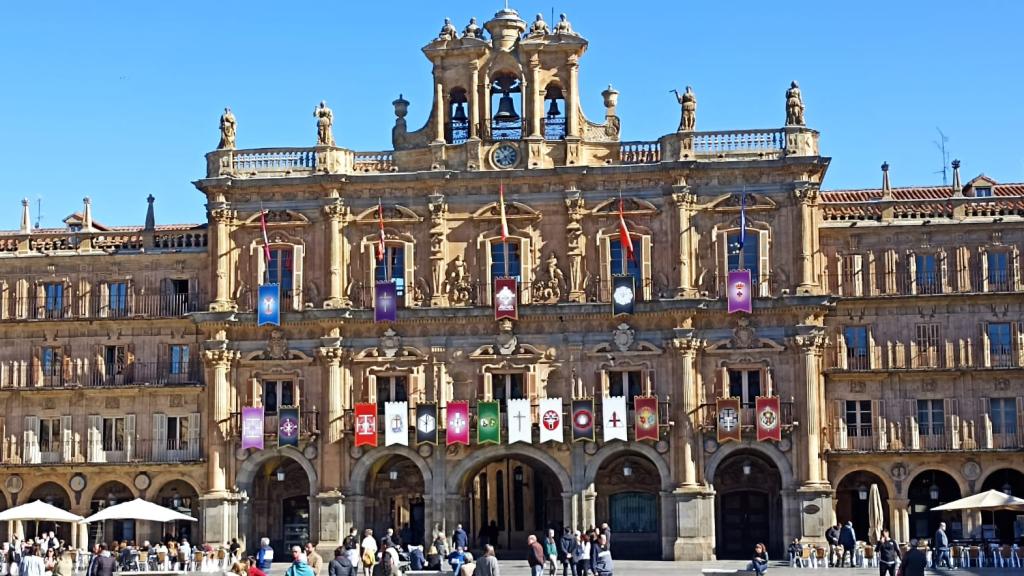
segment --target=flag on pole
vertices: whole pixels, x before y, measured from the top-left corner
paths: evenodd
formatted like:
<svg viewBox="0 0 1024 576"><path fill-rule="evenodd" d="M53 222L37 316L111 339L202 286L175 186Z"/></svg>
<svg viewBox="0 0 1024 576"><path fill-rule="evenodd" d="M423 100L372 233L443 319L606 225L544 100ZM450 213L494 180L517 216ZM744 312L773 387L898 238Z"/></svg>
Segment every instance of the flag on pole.
<svg viewBox="0 0 1024 576"><path fill-rule="evenodd" d="M658 397L652 396L639 397L634 398L635 412L635 438L637 441L646 440L652 440L657 441L659 437Z"/></svg>
<svg viewBox="0 0 1024 576"><path fill-rule="evenodd" d="M500 320L505 318L514 319L518 319L518 284L516 278L494 278L494 310L495 320Z"/></svg>
<svg viewBox="0 0 1024 576"><path fill-rule="evenodd" d="M612 440L618 440L627 441L627 421L626 402L624 396L603 396L602 407L604 442L606 443Z"/></svg>
<svg viewBox="0 0 1024 576"><path fill-rule="evenodd" d="M622 249L626 251L626 255L630 261L635 261L634 249L629 231L624 218L624 202L620 195L618 208L619 224L619 230L620 242Z"/></svg>
<svg viewBox="0 0 1024 576"><path fill-rule="evenodd" d="M750 270L733 270L728 272L727 278L728 288L728 306L727 313L743 312L752 313L752 297L751 274Z"/></svg>
<svg viewBox="0 0 1024 576"><path fill-rule="evenodd" d="M539 439L541 443L552 441L560 443L564 442L563 421L563 406L561 397L553 398L541 398L539 405L539 416L540 420L539 425L540 432Z"/></svg>
<svg viewBox="0 0 1024 576"><path fill-rule="evenodd" d="M367 445L373 447L377 447L377 408L375 403L357 403L355 407L355 446Z"/></svg>
<svg viewBox="0 0 1024 576"><path fill-rule="evenodd" d="M738 247L741 251L745 243L746 231L746 215L745 213L746 197L745 187L741 196L740 228L739 243ZM742 267L742 262L740 264Z"/></svg>
<svg viewBox="0 0 1024 576"><path fill-rule="evenodd" d="M398 300L395 280L390 281L376 282L375 286L374 323L387 322L396 322Z"/></svg>
<svg viewBox="0 0 1024 576"><path fill-rule="evenodd" d="M508 443L512 444L517 442L532 443L532 420L530 410L530 399L521 398L519 399L510 399L507 401L508 417ZM543 407L544 398L541 401Z"/></svg>
<svg viewBox="0 0 1024 576"><path fill-rule="evenodd" d="M781 429L780 400L778 396L766 397L759 396L755 398L755 415L757 434L757 441L773 441L777 442L781 441Z"/></svg>
<svg viewBox="0 0 1024 576"><path fill-rule="evenodd" d="M385 241L385 235L383 213L382 204L380 199L378 199L378 210L379 236L377 248L377 260L382 262L385 258L385 252L386 248Z"/></svg>
<svg viewBox="0 0 1024 576"><path fill-rule="evenodd" d="M396 445L408 445L408 427L407 423L408 413L408 404L405 400L396 402L385 402L384 426L385 428L385 446Z"/></svg>
<svg viewBox="0 0 1024 576"><path fill-rule="evenodd" d="M492 443L496 444L500 443L500 406L498 402L494 401L478 402L477 444L481 444Z"/></svg>
<svg viewBox="0 0 1024 576"><path fill-rule="evenodd" d="M501 239L504 241L508 239L509 235L509 231L505 207L503 182L499 184L499 204L501 224Z"/></svg>
<svg viewBox="0 0 1024 576"><path fill-rule="evenodd" d="M269 266L271 259L271 252L265 215L266 215L266 211L261 209L260 214L260 224L263 242L264 262L265 266Z"/></svg>

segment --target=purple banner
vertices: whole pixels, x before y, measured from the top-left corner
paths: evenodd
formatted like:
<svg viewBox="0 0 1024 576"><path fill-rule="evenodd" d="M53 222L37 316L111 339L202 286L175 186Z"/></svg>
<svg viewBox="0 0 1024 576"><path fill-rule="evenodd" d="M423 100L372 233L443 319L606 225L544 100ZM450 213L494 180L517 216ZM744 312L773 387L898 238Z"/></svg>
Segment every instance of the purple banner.
<svg viewBox="0 0 1024 576"><path fill-rule="evenodd" d="M375 286L374 313L374 321L378 323L383 322L396 322L397 298L396 283L393 281L384 281L382 282L377 282Z"/></svg>
<svg viewBox="0 0 1024 576"><path fill-rule="evenodd" d="M733 270L728 272L728 313L743 312L752 313L752 297L751 274L750 270Z"/></svg>
<svg viewBox="0 0 1024 576"><path fill-rule="evenodd" d="M242 421L241 444L241 449L253 448L259 450L264 449L264 409L261 407L244 407L242 410Z"/></svg>

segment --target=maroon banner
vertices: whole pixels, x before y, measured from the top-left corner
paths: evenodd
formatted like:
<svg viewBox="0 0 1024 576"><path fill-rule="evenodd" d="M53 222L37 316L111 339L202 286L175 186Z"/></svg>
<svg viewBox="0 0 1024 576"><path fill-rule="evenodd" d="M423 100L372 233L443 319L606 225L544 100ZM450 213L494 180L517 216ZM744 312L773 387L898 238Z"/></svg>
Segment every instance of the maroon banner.
<svg viewBox="0 0 1024 576"><path fill-rule="evenodd" d="M516 278L494 278L494 293L493 295L495 320L507 319L518 320L518 287Z"/></svg>
<svg viewBox="0 0 1024 576"><path fill-rule="evenodd" d="M717 439L720 444L729 441L741 441L741 407L739 398L720 398L716 400L717 424Z"/></svg>
<svg viewBox="0 0 1024 576"><path fill-rule="evenodd" d="M360 446L365 445L373 447L377 447L377 408L375 403L357 403L355 407L355 446Z"/></svg>
<svg viewBox="0 0 1024 576"><path fill-rule="evenodd" d="M659 437L658 400L656 396L646 397L641 397L639 396L634 399L635 413L635 437L637 441L646 440L652 440L657 441Z"/></svg>
<svg viewBox="0 0 1024 576"><path fill-rule="evenodd" d="M777 442L781 441L781 421L780 400L778 396L768 397L762 397L758 396L755 400L755 414L757 441L773 441Z"/></svg>
<svg viewBox="0 0 1024 576"><path fill-rule="evenodd" d="M446 418L446 441L447 445L463 444L468 446L470 443L470 429L469 409L467 401L456 401L447 403Z"/></svg>

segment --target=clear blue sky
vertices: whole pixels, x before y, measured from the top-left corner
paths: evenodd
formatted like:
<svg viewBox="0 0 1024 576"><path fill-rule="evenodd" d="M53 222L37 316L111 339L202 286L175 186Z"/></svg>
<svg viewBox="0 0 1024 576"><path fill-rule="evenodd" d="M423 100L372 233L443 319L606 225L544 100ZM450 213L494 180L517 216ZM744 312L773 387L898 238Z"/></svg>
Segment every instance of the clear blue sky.
<svg viewBox="0 0 1024 576"><path fill-rule="evenodd" d="M203 221L204 199L189 182L204 175L204 154L216 146L218 115L229 104L238 118L238 147L305 146L315 143L314 105L323 98L336 112L335 136L340 145L358 150L389 149L394 99L401 91L411 103L409 128L421 126L430 107L430 67L420 48L436 35L446 15L461 29L472 15L482 23L503 6L503 1L389 2L180 2L74 1L6 3L0 25L0 163L0 228L17 228L21 197L43 198L43 226L55 226L91 195L96 219L113 224L143 223L147 193L157 196L157 223ZM693 85L699 99L698 130L778 127L784 120L784 91L792 78L801 81L808 125L821 131L822 153L833 158L825 188L872 187L880 183L879 164L888 159L894 185L941 183L936 126L946 132L952 157L962 159L965 179L983 172L1003 182L1024 180L1024 47L1021 43L1024 1L940 1L608 2L522 0L509 3L528 21L536 13L565 12L591 45L580 66L583 107L593 120L603 115L600 92L610 82L621 92L619 110L625 140L654 139L676 128L680 111L669 89Z"/></svg>

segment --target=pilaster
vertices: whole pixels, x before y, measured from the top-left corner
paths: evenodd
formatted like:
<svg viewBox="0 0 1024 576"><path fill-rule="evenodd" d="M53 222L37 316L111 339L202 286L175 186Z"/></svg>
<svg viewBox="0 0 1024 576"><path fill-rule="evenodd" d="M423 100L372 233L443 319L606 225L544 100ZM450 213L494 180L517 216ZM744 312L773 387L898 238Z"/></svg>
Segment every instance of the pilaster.
<svg viewBox="0 0 1024 576"><path fill-rule="evenodd" d="M325 308L341 308L351 305L343 288L348 284L347 280L348 262L346 257L347 253L342 229L348 210L342 199L337 197L329 204L324 206L325 220L325 234L328 244L327 272L328 276L328 291L326 300L321 304Z"/></svg>
<svg viewBox="0 0 1024 576"><path fill-rule="evenodd" d="M209 307L210 311L237 311L237 304L233 301L230 291L231 246L230 237L230 227L237 217L237 212L225 206L209 209L209 217L213 224L213 243L212 252L215 260L214 275L214 290L213 299Z"/></svg>
<svg viewBox="0 0 1024 576"><path fill-rule="evenodd" d="M226 348L226 341L210 341L216 348L204 350L203 355L211 374L208 389L209 394L207 468L208 476L207 489L214 495L225 493L228 461L230 454L228 441L232 431L230 410L231 398L235 396L229 377L231 366L240 356L238 351Z"/></svg>
<svg viewBox="0 0 1024 576"><path fill-rule="evenodd" d="M693 419L698 407L698 387L695 361L697 353L704 348L705 341L694 337L693 329L675 329L676 336L672 341L672 345L680 357L681 363L679 373L680 377L682 405L681 426L681 443L680 458L682 466L681 487L692 488L698 485L696 460L698 452L696 426Z"/></svg>
<svg viewBox="0 0 1024 576"><path fill-rule="evenodd" d="M812 294L818 291L818 284L815 273L816 231L814 220L814 207L818 198L818 185L807 182L799 182L793 193L799 208L800 222L800 283L797 288L798 294Z"/></svg>
<svg viewBox="0 0 1024 576"><path fill-rule="evenodd" d="M829 483L825 480L826 474L820 448L820 434L823 426L820 415L822 410L821 377L820 365L827 338L821 326L805 325L797 325L798 335L791 339L801 352L804 368L805 387L804 396L804 411L803 415L805 434L805 448L804 459L806 463L804 482L804 486L810 489L829 488Z"/></svg>
<svg viewBox="0 0 1024 576"><path fill-rule="evenodd" d="M694 237L696 232L691 228L691 219L696 202L696 196L688 185L684 184L673 186L672 200L677 209L678 239L678 265L679 273L677 293L678 297L685 298L696 297L698 290L694 285L693 272L694 254L693 247L699 239Z"/></svg>
<svg viewBox="0 0 1024 576"><path fill-rule="evenodd" d="M674 560L693 560L704 561L713 560L716 528L715 519L715 492L711 487L699 486L677 488L674 492L662 496L663 515L668 515L675 520L675 539L670 548L665 546L666 553L670 549Z"/></svg>

